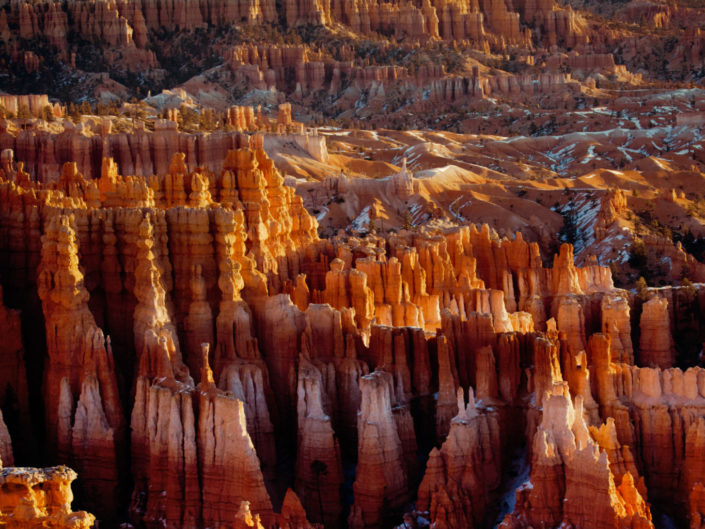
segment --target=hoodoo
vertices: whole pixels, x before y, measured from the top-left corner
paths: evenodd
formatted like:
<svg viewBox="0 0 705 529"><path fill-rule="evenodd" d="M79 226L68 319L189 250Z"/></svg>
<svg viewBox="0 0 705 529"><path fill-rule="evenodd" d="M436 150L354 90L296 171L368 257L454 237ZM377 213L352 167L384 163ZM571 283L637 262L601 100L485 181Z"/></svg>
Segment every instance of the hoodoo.
<svg viewBox="0 0 705 529"><path fill-rule="evenodd" d="M648 529L705 526L705 8L690 0L628 2L531 0L217 0L13 0L0 6L0 527L14 528L249 529Z"/></svg>

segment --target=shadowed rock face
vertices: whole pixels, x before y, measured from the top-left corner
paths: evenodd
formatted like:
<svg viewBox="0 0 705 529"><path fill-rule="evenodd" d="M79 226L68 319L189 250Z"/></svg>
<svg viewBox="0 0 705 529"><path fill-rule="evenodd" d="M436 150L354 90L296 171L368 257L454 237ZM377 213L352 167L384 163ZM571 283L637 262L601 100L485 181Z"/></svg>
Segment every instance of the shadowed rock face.
<svg viewBox="0 0 705 529"><path fill-rule="evenodd" d="M101 160L100 178L88 178L69 162L55 178L39 184L5 155L0 173L0 276L3 282L1 363L17 378L2 377L0 451L4 464L68 463L78 470L77 499L102 521L148 527L337 528L384 528L421 517L446 529L491 527L499 517L502 528L652 528L651 504L671 505L679 523L702 521L705 474L705 375L702 368L678 363L678 328L698 333L692 318L703 296L699 285L631 292L615 287L610 270L592 258L577 266L576 247L564 243L542 261L540 244L521 235L502 237L487 224L428 225L422 229L383 230L363 236L342 232L328 239L318 236L318 223L265 151L266 137L236 133L217 170L193 165L185 154L176 153L155 177L123 176L111 158ZM93 517L69 512L72 471L59 467L42 471L8 467L3 470L0 513L9 526L88 527ZM418 200L436 184L414 176L403 161L399 175L370 182L366 194L382 190L396 200ZM604 243L626 210L626 195L611 191L595 204L594 235ZM529 479L520 485L511 474L513 453L525 445ZM361 183L340 179L335 184L349 187L348 201L362 199ZM382 201L368 210L368 222L384 220ZM32 435L39 446L16 450ZM290 122L290 108L282 107L280 120Z"/></svg>

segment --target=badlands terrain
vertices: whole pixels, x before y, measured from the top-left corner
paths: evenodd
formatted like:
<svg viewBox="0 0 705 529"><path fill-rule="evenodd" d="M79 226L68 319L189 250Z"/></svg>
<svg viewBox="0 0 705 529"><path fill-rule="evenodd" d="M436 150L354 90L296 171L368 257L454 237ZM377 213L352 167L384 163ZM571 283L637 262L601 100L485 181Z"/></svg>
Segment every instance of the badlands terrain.
<svg viewBox="0 0 705 529"><path fill-rule="evenodd" d="M698 0L607 2L603 0L282 0L0 0L0 525L10 528L239 529L416 529L596 529L705 528L705 34L705 9Z"/></svg>

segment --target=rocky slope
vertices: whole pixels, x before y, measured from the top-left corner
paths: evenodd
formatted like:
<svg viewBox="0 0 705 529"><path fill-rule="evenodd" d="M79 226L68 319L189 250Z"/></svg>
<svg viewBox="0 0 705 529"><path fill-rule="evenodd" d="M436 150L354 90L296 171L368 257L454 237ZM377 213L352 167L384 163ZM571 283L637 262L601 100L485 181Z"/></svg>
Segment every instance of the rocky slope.
<svg viewBox="0 0 705 529"><path fill-rule="evenodd" d="M172 1L126 0L117 2L10 2L0 13L0 71L5 81L2 88L18 95L42 88L65 104L125 101L134 96L155 103L161 112L190 101L225 113L227 107L260 104L272 108L287 102L308 122L385 123L408 127L408 113L432 128L471 130L457 118L447 119L462 105L485 107L489 100L510 100L531 111L538 100L541 107L570 108L606 89L651 85L651 81L686 83L702 81L704 42L699 30L702 13L682 2L644 6L634 2L618 10L605 9L605 1L597 6L523 0L514 4L492 0L468 2L426 0L419 2L290 0L283 2L176 0ZM19 101L0 99L2 106L13 114L47 108L49 102L36 99ZM377 119L382 112L388 121Z"/></svg>

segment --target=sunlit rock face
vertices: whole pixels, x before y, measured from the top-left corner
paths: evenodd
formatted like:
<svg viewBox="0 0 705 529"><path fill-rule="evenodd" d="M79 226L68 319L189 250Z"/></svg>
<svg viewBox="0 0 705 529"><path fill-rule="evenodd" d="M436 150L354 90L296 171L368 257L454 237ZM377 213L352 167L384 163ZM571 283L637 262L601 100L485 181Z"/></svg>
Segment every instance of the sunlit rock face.
<svg viewBox="0 0 705 529"><path fill-rule="evenodd" d="M87 529L94 526L95 516L84 511L73 512L70 507L73 500L71 485L78 475L66 466L59 466L41 469L21 467L5 467L0 470L0 480L2 487L0 514L0 519L6 526L19 529L24 528L46 527L58 529L66 528Z"/></svg>

